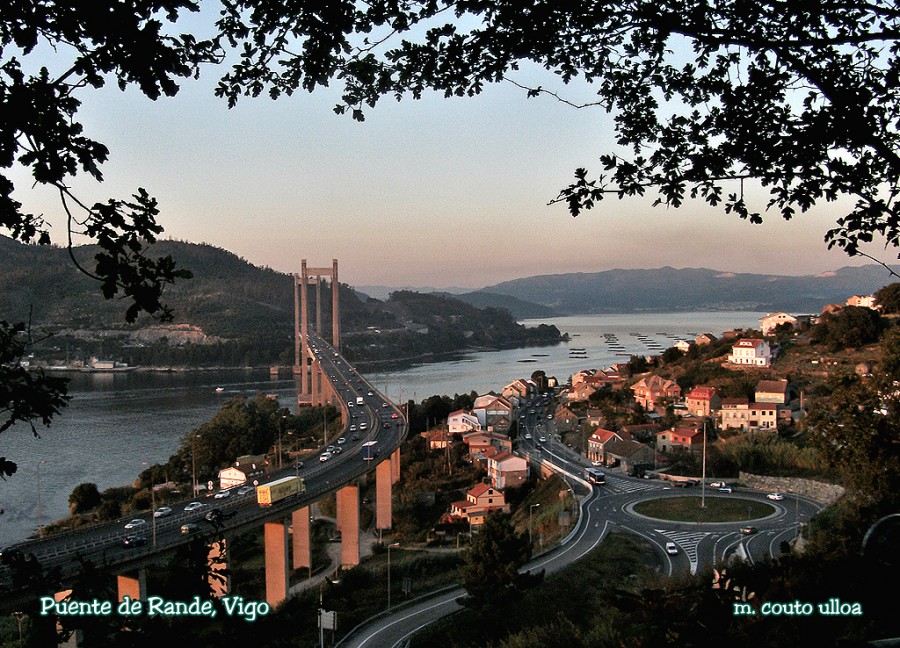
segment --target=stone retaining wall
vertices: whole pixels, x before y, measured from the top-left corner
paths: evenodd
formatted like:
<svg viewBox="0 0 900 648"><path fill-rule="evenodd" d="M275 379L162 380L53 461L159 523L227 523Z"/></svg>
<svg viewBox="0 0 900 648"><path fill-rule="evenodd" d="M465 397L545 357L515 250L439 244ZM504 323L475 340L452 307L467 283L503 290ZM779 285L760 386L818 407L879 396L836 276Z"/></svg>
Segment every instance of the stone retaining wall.
<svg viewBox="0 0 900 648"><path fill-rule="evenodd" d="M746 486L763 490L787 493L794 493L827 505L832 504L844 495L845 489L838 485L815 481L811 479L757 475L740 471L739 479Z"/></svg>

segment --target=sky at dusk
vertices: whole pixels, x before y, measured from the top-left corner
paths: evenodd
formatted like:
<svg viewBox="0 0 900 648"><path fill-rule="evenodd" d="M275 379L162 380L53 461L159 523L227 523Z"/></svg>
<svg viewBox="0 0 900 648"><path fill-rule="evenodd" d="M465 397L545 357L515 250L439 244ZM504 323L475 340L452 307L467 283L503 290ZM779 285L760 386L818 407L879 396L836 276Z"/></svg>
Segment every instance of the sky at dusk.
<svg viewBox="0 0 900 648"><path fill-rule="evenodd" d="M788 223L773 215L760 227L694 201L677 210L650 206L655 196L621 201L610 197L593 210L573 219L563 205L547 205L581 165L599 173L599 154L615 150L611 120L601 107L575 109L548 97L527 100L524 91L508 83L489 87L480 97L446 99L432 93L420 101L383 99L362 124L331 112L339 97L336 88L291 97L242 99L233 110L212 95L215 82L224 70L208 67L199 81L185 81L178 96L151 101L135 90L119 91L114 85L80 94L86 134L110 147L110 161L103 166L104 184L78 178L71 184L86 203L126 197L142 186L158 199L166 237L215 245L232 251L251 262L285 272L299 272L301 257L318 266L339 258L342 281L358 286L367 284L478 287L528 275L600 271L615 268L704 267L737 272L812 274L863 262L826 249L822 236L840 213L840 205L822 205ZM26 173L16 173L17 197L27 208L44 214L61 244L65 228L57 195L33 188ZM593 100L589 88L564 86L555 79L526 68L515 77L522 83L553 88L575 103ZM890 263L895 256L876 247L869 252ZM757 206L763 207L766 195L759 192Z"/></svg>

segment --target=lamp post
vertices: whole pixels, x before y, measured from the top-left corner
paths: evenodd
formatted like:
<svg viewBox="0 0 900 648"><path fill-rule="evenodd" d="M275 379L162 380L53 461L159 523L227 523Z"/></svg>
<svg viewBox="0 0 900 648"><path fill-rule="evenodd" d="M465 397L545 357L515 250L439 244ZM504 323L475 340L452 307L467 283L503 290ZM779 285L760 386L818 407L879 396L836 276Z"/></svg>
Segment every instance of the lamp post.
<svg viewBox="0 0 900 648"><path fill-rule="evenodd" d="M40 467L46 463L43 459L38 462L37 467L37 511L38 533L39 537L43 537L42 513L41 496L41 482Z"/></svg>
<svg viewBox="0 0 900 648"><path fill-rule="evenodd" d="M278 469L282 468L282 453L283 455L282 436L284 423L286 416L282 415L279 421L278 451Z"/></svg>
<svg viewBox="0 0 900 648"><path fill-rule="evenodd" d="M152 466L149 461L142 461L142 464L148 466L150 474L151 507L152 545L154 549L156 546L156 514L154 481Z"/></svg>
<svg viewBox="0 0 900 648"><path fill-rule="evenodd" d="M387 609L389 610L391 607L391 549L396 548L400 546L400 542L396 542L391 544L387 545L388 558L387 565Z"/></svg>
<svg viewBox="0 0 900 648"><path fill-rule="evenodd" d="M196 476L195 448L197 435L192 433L191 437L192 445L192 489L194 498L196 498L198 493L198 488Z"/></svg>
<svg viewBox="0 0 900 648"><path fill-rule="evenodd" d="M533 526L532 523L532 519L533 509L540 506L540 503L536 503L529 506L529 543L533 545L532 534L532 530Z"/></svg>

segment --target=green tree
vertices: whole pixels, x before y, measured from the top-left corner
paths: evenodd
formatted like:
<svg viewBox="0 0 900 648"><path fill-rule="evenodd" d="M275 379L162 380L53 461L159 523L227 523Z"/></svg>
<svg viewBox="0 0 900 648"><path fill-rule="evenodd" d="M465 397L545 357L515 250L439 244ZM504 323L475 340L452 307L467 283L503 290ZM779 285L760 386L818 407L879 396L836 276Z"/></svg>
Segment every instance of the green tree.
<svg viewBox="0 0 900 648"><path fill-rule="evenodd" d="M900 313L900 282L896 282L883 287L874 293L876 302L881 308L882 314L893 314Z"/></svg>
<svg viewBox="0 0 900 648"><path fill-rule="evenodd" d="M496 512L489 515L476 536L470 549L465 556L465 561L460 571L464 586L471 598L472 607L486 609L507 599L515 590L515 586L520 580L519 570L531 558L531 546L526 533L517 533L509 514Z"/></svg>
<svg viewBox="0 0 900 648"><path fill-rule="evenodd" d="M824 315L813 333L813 338L817 341L825 343L831 351L838 351L848 347L856 348L878 340L883 327L883 323L877 311L867 308L849 306L837 312Z"/></svg>
<svg viewBox="0 0 900 648"><path fill-rule="evenodd" d="M71 493L69 497L70 510L74 514L86 512L97 508L102 502L102 497L95 483L83 483L76 486Z"/></svg>

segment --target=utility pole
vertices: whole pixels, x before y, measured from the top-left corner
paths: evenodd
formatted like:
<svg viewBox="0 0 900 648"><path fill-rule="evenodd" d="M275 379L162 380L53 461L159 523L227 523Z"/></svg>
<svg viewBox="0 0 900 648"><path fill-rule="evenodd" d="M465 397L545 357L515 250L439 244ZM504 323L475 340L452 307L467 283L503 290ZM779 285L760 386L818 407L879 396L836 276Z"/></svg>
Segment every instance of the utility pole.
<svg viewBox="0 0 900 648"><path fill-rule="evenodd" d="M703 428L703 448L702 467L701 490L701 508L705 508L705 490L706 468L706 422L704 419Z"/></svg>
<svg viewBox="0 0 900 648"><path fill-rule="evenodd" d="M38 508L37 512L38 530L39 537L43 537L42 513L41 496L41 482L40 467L45 464L45 460L41 459L37 465L37 500Z"/></svg>

